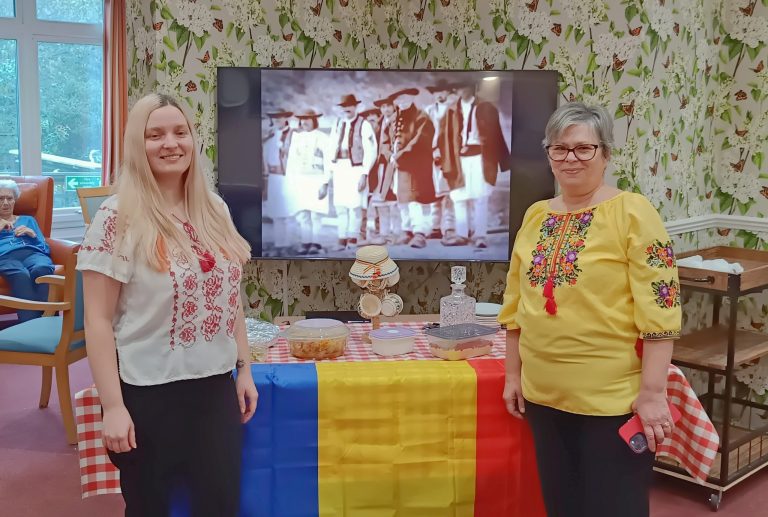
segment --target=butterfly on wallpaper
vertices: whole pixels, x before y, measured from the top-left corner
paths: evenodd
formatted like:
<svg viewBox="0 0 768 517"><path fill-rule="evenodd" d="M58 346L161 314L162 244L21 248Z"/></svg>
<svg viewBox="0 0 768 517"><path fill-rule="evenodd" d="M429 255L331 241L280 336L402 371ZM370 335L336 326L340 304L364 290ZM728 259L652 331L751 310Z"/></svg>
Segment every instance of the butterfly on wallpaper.
<svg viewBox="0 0 768 517"><path fill-rule="evenodd" d="M271 58L271 66L274 68L276 68L282 65L282 61L277 61L274 55L272 55Z"/></svg>
<svg viewBox="0 0 768 517"><path fill-rule="evenodd" d="M707 199L711 199L712 195L713 195L713 191L707 191L709 192L705 193L705 198Z"/></svg>
<svg viewBox="0 0 768 517"><path fill-rule="evenodd" d="M324 68L330 68L331 66L331 61L329 58L324 65L321 66Z"/></svg>
<svg viewBox="0 0 768 517"><path fill-rule="evenodd" d="M450 5L450 1L452 0L440 0L443 7L447 7Z"/></svg>
<svg viewBox="0 0 768 517"><path fill-rule="evenodd" d="M768 186L763 186L760 192L762 196L768 199Z"/></svg>
<svg viewBox="0 0 768 517"><path fill-rule="evenodd" d="M223 26L223 22L221 19L215 18L213 23L214 29L215 27L218 32L222 32L224 27Z"/></svg>
<svg viewBox="0 0 768 517"><path fill-rule="evenodd" d="M731 231L731 229L729 228L719 228L715 231L717 231L718 235L725 237L729 235Z"/></svg>
<svg viewBox="0 0 768 517"><path fill-rule="evenodd" d="M526 5L526 6L530 12L534 12L536 11L538 6L539 0L533 0L529 3L524 4Z"/></svg>
<svg viewBox="0 0 768 517"><path fill-rule="evenodd" d="M624 114L628 116L632 116L634 112L635 102L634 98L629 104L623 103L621 103L621 108Z"/></svg>
<svg viewBox="0 0 768 517"><path fill-rule="evenodd" d="M500 34L502 35L498 35L496 38L497 43L504 43L506 39L506 34Z"/></svg>
<svg viewBox="0 0 768 517"><path fill-rule="evenodd" d="M310 6L310 9L315 16L319 16L322 8L322 0L319 0L317 4L314 7Z"/></svg>
<svg viewBox="0 0 768 517"><path fill-rule="evenodd" d="M398 48L399 44L399 41L393 41L395 42L390 42L390 46L393 50L394 49Z"/></svg>
<svg viewBox="0 0 768 517"><path fill-rule="evenodd" d="M745 91L743 90L739 90L735 95L736 100L739 101L743 101L747 99L747 95Z"/></svg>
<svg viewBox="0 0 768 517"><path fill-rule="evenodd" d="M162 27L164 22L163 21L159 21L152 24L154 30L157 31L161 30Z"/></svg>
<svg viewBox="0 0 768 517"><path fill-rule="evenodd" d="M553 33L557 36L560 36L562 32L562 25L559 23L554 23L550 30Z"/></svg>
<svg viewBox="0 0 768 517"><path fill-rule="evenodd" d="M539 63L541 64L536 65L539 70L540 68L540 70L545 68L547 64L547 60L546 56L544 57L543 57L541 62Z"/></svg>
<svg viewBox="0 0 768 517"><path fill-rule="evenodd" d="M147 63L151 62L151 61L153 57L153 53L150 53L148 49L145 49L145 59Z"/></svg>
<svg viewBox="0 0 768 517"><path fill-rule="evenodd" d="M730 165L733 170L737 172L742 172L744 168L746 162L744 158L743 158L739 160L739 161L735 163L731 162Z"/></svg>
<svg viewBox="0 0 768 517"><path fill-rule="evenodd" d="M432 69L432 63L431 61L427 63L426 69ZM384 68L383 65L381 66L382 70Z"/></svg>
<svg viewBox="0 0 768 517"><path fill-rule="evenodd" d="M669 67L671 62L669 57L668 55L666 60L662 65L665 69Z"/></svg>
<svg viewBox="0 0 768 517"><path fill-rule="evenodd" d="M339 42L341 42L343 36L341 31L339 30L335 30L334 34L334 38Z"/></svg>
<svg viewBox="0 0 768 517"><path fill-rule="evenodd" d="M666 198L669 200L673 199L672 198L672 190L669 188L667 188L665 194Z"/></svg>
<svg viewBox="0 0 768 517"><path fill-rule="evenodd" d="M204 64L208 62L209 61L211 56L210 55L209 51L208 52L207 50L202 58L198 58L199 61Z"/></svg>
<svg viewBox="0 0 768 517"><path fill-rule="evenodd" d="M686 108L688 104L689 101L687 97L683 96L681 102L680 108L681 110Z"/></svg>
<svg viewBox="0 0 768 517"><path fill-rule="evenodd" d="M754 11L755 4L751 2L745 7L740 7L739 10L746 16L752 16Z"/></svg>
<svg viewBox="0 0 768 517"><path fill-rule="evenodd" d="M714 105L708 105L706 111L707 115L709 116L713 116L714 112Z"/></svg>
<svg viewBox="0 0 768 517"><path fill-rule="evenodd" d="M674 35L679 35L680 27L678 23L676 21L673 26L673 32L676 34Z"/></svg>
<svg viewBox="0 0 768 517"><path fill-rule="evenodd" d="M651 173L652 176L656 176L657 174L658 166L658 162L655 162L654 165L649 167L649 169Z"/></svg>
<svg viewBox="0 0 768 517"><path fill-rule="evenodd" d="M701 155L704 151L704 148L702 144L699 144L696 149L697 154Z"/></svg>
<svg viewBox="0 0 768 517"><path fill-rule="evenodd" d="M656 129L652 130L652 133L655 138L658 138L660 134L660 130Z"/></svg>
<svg viewBox="0 0 768 517"><path fill-rule="evenodd" d="M285 41L291 41L293 38L293 33L288 33L290 34L283 34L283 36L282 36Z"/></svg>
<svg viewBox="0 0 768 517"><path fill-rule="evenodd" d="M349 3L349 0L339 0L340 5L343 7L348 7Z"/></svg>
<svg viewBox="0 0 768 517"><path fill-rule="evenodd" d="M632 36L639 36L642 30L642 25L635 28L634 29L630 28L629 33Z"/></svg>
<svg viewBox="0 0 768 517"><path fill-rule="evenodd" d="M613 55L613 59L612 70L617 71L621 71L628 60L621 60L619 59L617 54L615 52Z"/></svg>
<svg viewBox="0 0 768 517"><path fill-rule="evenodd" d="M198 90L197 85L191 80L186 83L186 91L189 92L194 92Z"/></svg>
<svg viewBox="0 0 768 517"><path fill-rule="evenodd" d="M719 36L715 38L714 37L713 43L716 45L718 45L720 41L720 37Z"/></svg>
<svg viewBox="0 0 768 517"><path fill-rule="evenodd" d="M414 13L415 18L419 21L423 21L424 16L425 12L425 7L422 7L418 12Z"/></svg>
<svg viewBox="0 0 768 517"><path fill-rule="evenodd" d="M653 91L653 96L654 98L658 98L660 95L660 89L657 87L655 87Z"/></svg>
<svg viewBox="0 0 768 517"><path fill-rule="evenodd" d="M378 7L382 7L383 5L383 1L381 0L373 0L375 5Z"/></svg>
<svg viewBox="0 0 768 517"><path fill-rule="evenodd" d="M705 74L708 75L710 74L712 67L712 65L707 65L705 68Z"/></svg>
<svg viewBox="0 0 768 517"><path fill-rule="evenodd" d="M670 153L671 160L673 161L677 161L679 157L679 155L675 153Z"/></svg>
<svg viewBox="0 0 768 517"><path fill-rule="evenodd" d="M755 68L751 68L751 69L753 72L758 73L762 72L765 66L764 62L762 59Z"/></svg>
<svg viewBox="0 0 768 517"><path fill-rule="evenodd" d="M736 129L735 132L736 135L740 137L744 137L748 132L747 128L742 130Z"/></svg>
<svg viewBox="0 0 768 517"><path fill-rule="evenodd" d="M487 71L490 70L491 70L495 67L493 66L495 65L488 63L486 58L483 58L483 69Z"/></svg>
<svg viewBox="0 0 768 517"><path fill-rule="evenodd" d="M444 38L443 32L439 31L438 30L435 34L435 40L440 43L444 42L443 41L443 36Z"/></svg>
<svg viewBox="0 0 768 517"><path fill-rule="evenodd" d="M576 97L572 91L570 94L569 92L569 102L573 102L576 101Z"/></svg>
<svg viewBox="0 0 768 517"><path fill-rule="evenodd" d="M751 322L751 326L755 329L759 331L764 327L764 323L762 322L752 320Z"/></svg>

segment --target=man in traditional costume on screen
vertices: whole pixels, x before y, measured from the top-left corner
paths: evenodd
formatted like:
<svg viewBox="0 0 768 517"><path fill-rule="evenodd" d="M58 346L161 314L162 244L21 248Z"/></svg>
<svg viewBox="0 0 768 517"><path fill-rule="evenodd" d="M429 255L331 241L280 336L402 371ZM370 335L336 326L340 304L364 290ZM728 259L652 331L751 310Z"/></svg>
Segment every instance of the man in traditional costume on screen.
<svg viewBox="0 0 768 517"><path fill-rule="evenodd" d="M446 242L455 235L455 216L453 204L449 195L450 189L442 171L440 163L440 151L438 146L439 130L443 118L449 109L449 95L454 88L442 77L433 85L426 88L433 95L434 101L424 109L429 116L435 128L435 134L432 145L434 162L433 163L433 180L435 187L436 200L431 206L431 212L432 228L428 238L433 239L440 239Z"/></svg>
<svg viewBox="0 0 768 517"><path fill-rule="evenodd" d="M287 253L291 244L290 218L292 215L286 205L286 199L289 189L286 179L286 163L292 135L292 130L289 123L293 113L284 109L280 108L266 113L271 122L271 127L263 139L263 157L265 166L266 192L266 199L263 206L263 215L272 220L273 248L264 251L264 255L270 257L282 256Z"/></svg>
<svg viewBox="0 0 768 517"><path fill-rule="evenodd" d="M286 181L291 188L286 192L285 202L288 212L294 216L300 227L300 245L297 255L318 255L323 249L319 234L324 218L329 212L328 185L331 175L325 168L325 154L328 150L328 136L319 127L318 119L323 115L310 109L294 114L298 121L298 128L293 131L286 166Z"/></svg>
<svg viewBox="0 0 768 517"><path fill-rule="evenodd" d="M435 191L432 176L432 145L435 129L428 115L416 107L414 101L419 89L407 88L390 95L399 110L391 131L393 150L391 161L397 167L396 184L396 193L400 211L403 231L395 244L407 244L414 248L424 248L427 244L426 238L431 229L431 205L435 200Z"/></svg>
<svg viewBox="0 0 768 517"><path fill-rule="evenodd" d="M510 153L502 133L498 110L492 103L476 99L476 83L468 82L458 86L459 98L443 118L438 139L443 174L451 190L450 197L454 204L456 220L456 235L441 242L448 246L461 246L471 244L478 249L487 248L488 215L488 200L500 170L505 171L510 169Z"/></svg>
<svg viewBox="0 0 768 517"><path fill-rule="evenodd" d="M367 110L379 114L378 122L375 124L377 140L377 158L369 175L369 188L370 192L368 213L369 217L368 244L385 245L394 243L400 233L400 216L396 197L393 189L395 172L395 166L390 160L392 153L392 143L390 131L390 127L394 121L396 113L393 100L387 97L374 101L375 110ZM375 219L375 226L371 224Z"/></svg>
<svg viewBox="0 0 768 517"><path fill-rule="evenodd" d="M376 139L374 130L370 123L358 114L358 101L353 93L342 96L338 106L341 115L332 128L329 140L328 168L331 172L333 184L333 200L338 222L338 244L331 250L342 251L349 247L356 247L361 236L362 212L366 206L368 194L368 174L376 158Z"/></svg>

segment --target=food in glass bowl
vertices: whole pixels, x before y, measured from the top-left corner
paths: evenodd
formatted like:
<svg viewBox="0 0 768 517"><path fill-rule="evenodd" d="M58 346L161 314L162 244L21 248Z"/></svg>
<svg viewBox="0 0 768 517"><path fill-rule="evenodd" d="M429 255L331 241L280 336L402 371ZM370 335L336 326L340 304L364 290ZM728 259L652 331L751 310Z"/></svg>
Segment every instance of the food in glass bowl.
<svg viewBox="0 0 768 517"><path fill-rule="evenodd" d="M302 359L322 360L336 358L344 354L349 333L349 329L341 322L336 320L319 318L315 319L299 320L292 325L284 332L284 336L288 343L290 352L295 357Z"/></svg>

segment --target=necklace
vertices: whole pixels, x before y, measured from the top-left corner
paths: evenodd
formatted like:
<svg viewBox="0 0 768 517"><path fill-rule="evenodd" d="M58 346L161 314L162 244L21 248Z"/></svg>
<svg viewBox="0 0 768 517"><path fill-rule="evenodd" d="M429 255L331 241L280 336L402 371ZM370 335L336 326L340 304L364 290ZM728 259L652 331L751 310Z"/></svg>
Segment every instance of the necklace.
<svg viewBox="0 0 768 517"><path fill-rule="evenodd" d="M216 261L214 256L208 251L203 249L196 232L195 228L187 221L182 221L179 217L174 214L171 215L182 224L183 229L193 243L192 248L197 255L203 273L209 272L216 267Z"/></svg>

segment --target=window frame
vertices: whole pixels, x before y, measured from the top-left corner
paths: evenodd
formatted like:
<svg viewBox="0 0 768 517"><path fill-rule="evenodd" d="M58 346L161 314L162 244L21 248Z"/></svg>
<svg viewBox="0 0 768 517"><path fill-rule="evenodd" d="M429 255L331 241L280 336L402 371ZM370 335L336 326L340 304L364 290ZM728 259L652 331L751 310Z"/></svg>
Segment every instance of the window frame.
<svg viewBox="0 0 768 517"><path fill-rule="evenodd" d="M96 45L103 49L104 28L102 24L92 24L37 20L37 0L15 0L15 18L0 18L0 39L16 39L17 58L19 117L19 156L22 167L21 174L29 176L42 176L42 136L41 132L38 47L39 43L55 43ZM80 213L80 207L55 208L53 216ZM102 107L104 102L102 94Z"/></svg>

